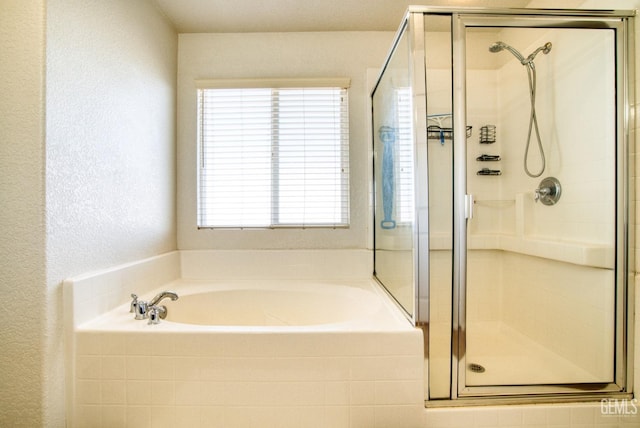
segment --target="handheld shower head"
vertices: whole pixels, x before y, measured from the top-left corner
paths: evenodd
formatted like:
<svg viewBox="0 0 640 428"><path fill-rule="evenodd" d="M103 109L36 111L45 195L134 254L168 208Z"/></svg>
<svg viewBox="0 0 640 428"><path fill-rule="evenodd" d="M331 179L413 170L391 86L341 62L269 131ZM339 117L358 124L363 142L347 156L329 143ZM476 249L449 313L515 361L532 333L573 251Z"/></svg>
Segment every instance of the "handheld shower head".
<svg viewBox="0 0 640 428"><path fill-rule="evenodd" d="M512 53L522 64L525 64L525 59L517 50L505 43L501 41L498 41L489 46L489 50L490 52L495 53L499 52L505 49Z"/></svg>
<svg viewBox="0 0 640 428"><path fill-rule="evenodd" d="M535 109L536 77L536 71L534 61L537 54L541 52L547 54L551 51L552 45L549 41L535 50L525 59L523 55L514 48L501 41L497 41L489 46L489 51L493 53L501 52L503 50L507 50L517 58L522 65L526 67L529 84L529 92L531 104L531 110L528 137L525 150L524 163L524 169L526 174L531 177L538 177L545 171L545 157L539 131ZM530 143L533 129L535 131L541 156L542 167L538 173L531 173L528 168L528 160Z"/></svg>
<svg viewBox="0 0 640 428"><path fill-rule="evenodd" d="M495 53L502 51L504 48L504 43L499 41L498 41L489 46L489 50L490 52Z"/></svg>

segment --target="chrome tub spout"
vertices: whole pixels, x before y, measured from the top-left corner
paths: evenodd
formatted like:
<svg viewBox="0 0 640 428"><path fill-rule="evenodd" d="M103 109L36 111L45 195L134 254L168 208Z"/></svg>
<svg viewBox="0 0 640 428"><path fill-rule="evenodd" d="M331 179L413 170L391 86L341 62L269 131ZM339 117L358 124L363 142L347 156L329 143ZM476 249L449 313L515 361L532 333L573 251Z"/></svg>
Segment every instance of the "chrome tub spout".
<svg viewBox="0 0 640 428"><path fill-rule="evenodd" d="M166 298L170 298L173 302L174 301L178 299L178 295L174 292L170 291L163 291L154 297L148 304L150 306L157 306L162 300Z"/></svg>

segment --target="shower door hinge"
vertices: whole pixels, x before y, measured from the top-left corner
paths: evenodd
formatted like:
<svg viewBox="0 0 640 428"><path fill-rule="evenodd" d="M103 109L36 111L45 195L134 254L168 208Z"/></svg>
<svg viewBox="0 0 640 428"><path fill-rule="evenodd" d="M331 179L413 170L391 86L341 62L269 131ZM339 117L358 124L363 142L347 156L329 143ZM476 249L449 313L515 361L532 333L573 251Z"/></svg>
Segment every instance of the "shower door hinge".
<svg viewBox="0 0 640 428"><path fill-rule="evenodd" d="M465 194L465 218L469 220L473 218L473 210L474 200L473 195L469 194Z"/></svg>

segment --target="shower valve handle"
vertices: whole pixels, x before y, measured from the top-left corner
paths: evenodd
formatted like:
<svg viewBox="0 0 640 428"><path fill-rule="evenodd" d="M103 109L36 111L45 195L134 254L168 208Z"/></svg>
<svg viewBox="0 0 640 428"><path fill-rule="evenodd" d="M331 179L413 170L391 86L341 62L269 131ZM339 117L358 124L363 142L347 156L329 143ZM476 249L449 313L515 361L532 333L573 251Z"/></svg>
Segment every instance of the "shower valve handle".
<svg viewBox="0 0 640 428"><path fill-rule="evenodd" d="M535 189L535 193L534 198L535 202L538 202L541 198L546 196L550 194L551 193L551 189L547 187L543 187Z"/></svg>
<svg viewBox="0 0 640 428"><path fill-rule="evenodd" d="M555 177L545 177L540 183L538 188L534 192L534 198L535 202L539 201L543 204L548 206L556 204L560 198L562 190L560 183Z"/></svg>

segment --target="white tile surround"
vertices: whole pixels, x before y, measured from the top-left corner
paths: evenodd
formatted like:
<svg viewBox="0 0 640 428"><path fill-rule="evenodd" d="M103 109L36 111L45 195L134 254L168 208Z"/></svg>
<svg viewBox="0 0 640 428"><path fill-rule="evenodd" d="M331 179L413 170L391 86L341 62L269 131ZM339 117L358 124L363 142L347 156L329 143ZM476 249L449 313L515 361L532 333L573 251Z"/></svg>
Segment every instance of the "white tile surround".
<svg viewBox="0 0 640 428"><path fill-rule="evenodd" d="M370 271L370 252L363 250L320 250L280 251L193 251L175 252L74 279L65 283L65 304L67 308L83 308L73 317L67 309L67 344L70 360L68 380L69 426L76 427L165 427L388 427L410 428L499 427L640 427L639 415L602 415L600 403L526 405L423 409L422 349L413 348L401 337L380 338L364 332L338 335L321 334L294 337L286 334L231 334L224 338L224 344L200 334L158 335L86 331L76 328L95 314L103 313L127 301L131 292L148 293L160 285L178 278L258 278L266 275L317 279L327 273L335 280L343 276L365 278Z"/></svg>
<svg viewBox="0 0 640 428"><path fill-rule="evenodd" d="M400 330L364 328L353 331L319 329L300 332L260 331L248 328L236 333L227 330L178 332L149 328L144 321L134 321L132 330L119 331L112 328L98 328L83 315L69 320L73 333L69 335L70 348L69 417L72 426L126 427L353 427L420 426L423 415L423 355L422 334L399 317ZM315 251L185 251L179 255L181 270L166 272L164 284L179 278L215 280L277 278L288 279L361 279L369 276L372 255L367 251ZM85 314L88 306L98 314L111 309L89 298L94 285L101 295L106 295L102 287L113 281L122 299L116 305L127 305L129 293L136 292L144 298L155 292L128 280L131 273L128 265L123 274L117 269L65 282L65 298L72 308L74 301ZM146 270L150 264L174 263L178 253L144 261L140 266Z"/></svg>

